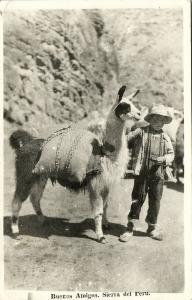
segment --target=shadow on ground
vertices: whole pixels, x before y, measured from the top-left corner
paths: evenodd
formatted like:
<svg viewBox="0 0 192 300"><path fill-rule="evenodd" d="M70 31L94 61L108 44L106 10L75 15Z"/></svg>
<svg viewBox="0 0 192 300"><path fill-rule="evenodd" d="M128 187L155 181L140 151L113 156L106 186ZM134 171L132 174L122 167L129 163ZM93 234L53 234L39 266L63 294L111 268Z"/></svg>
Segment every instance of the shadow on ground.
<svg viewBox="0 0 192 300"><path fill-rule="evenodd" d="M20 236L25 236L25 235L34 237L38 237L48 239L51 235L59 236L74 237L85 238L97 241L94 237L88 235L85 231L92 230L94 233L94 220L89 218L86 219L79 223L73 223L69 222L69 219L52 217L46 217L46 221L44 225L40 225L36 215L28 215L24 216L20 216L19 221ZM103 229L105 235L109 234L118 237L126 228L122 225L114 223L109 223L109 229ZM11 232L11 226L10 228L11 220L11 216L4 216L4 235L11 236L9 237L14 237Z"/></svg>

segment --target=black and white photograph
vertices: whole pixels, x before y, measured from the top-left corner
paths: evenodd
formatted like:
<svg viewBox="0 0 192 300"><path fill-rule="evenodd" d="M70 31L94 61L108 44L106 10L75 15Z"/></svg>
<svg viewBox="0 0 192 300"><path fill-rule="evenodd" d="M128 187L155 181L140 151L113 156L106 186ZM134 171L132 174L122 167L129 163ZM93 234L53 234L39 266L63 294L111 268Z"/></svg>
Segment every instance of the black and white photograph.
<svg viewBox="0 0 192 300"><path fill-rule="evenodd" d="M190 54L190 1L136 1L135 5L130 1L67 1L1 1L2 40L2 126L2 191L2 288L0 299L13 300L88 299L191 299L192 291L190 283L192 267L191 258L191 141Z"/></svg>

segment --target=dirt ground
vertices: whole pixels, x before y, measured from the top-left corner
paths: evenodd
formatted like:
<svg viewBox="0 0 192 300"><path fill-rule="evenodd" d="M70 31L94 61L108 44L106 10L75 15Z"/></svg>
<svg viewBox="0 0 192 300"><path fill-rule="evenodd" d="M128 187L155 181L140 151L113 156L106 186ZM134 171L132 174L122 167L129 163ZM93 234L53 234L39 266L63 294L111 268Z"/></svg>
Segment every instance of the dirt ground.
<svg viewBox="0 0 192 300"><path fill-rule="evenodd" d="M164 188L164 195L162 201L159 222L164 233L164 240L160 242L151 239L145 235L146 225L144 221L147 208L147 200L142 211L140 226L128 243L119 242L118 237L124 231L127 220L127 214L131 201L131 192L133 184L133 179L127 179L121 180L120 184L114 187L108 213L111 229L106 232L108 243L103 245L95 241L94 227L89 202L86 194L74 194L57 185L53 187L49 182L42 199L42 209L48 220L47 225L42 227L38 223L31 204L28 200L24 203L21 211L20 226L21 235L19 240L11 239L10 228L11 202L14 191L14 155L6 139L4 166L5 171L4 186L4 259L5 289L46 290L59 290L70 291L74 290L85 291L135 291L164 292L182 292L184 284L183 205L183 185L173 184Z"/></svg>

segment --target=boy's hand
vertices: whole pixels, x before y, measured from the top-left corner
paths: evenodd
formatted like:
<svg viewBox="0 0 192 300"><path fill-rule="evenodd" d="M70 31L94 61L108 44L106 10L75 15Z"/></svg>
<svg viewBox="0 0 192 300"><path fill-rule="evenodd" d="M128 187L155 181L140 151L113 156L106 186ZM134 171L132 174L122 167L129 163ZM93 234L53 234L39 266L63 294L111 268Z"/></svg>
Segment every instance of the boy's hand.
<svg viewBox="0 0 192 300"><path fill-rule="evenodd" d="M159 157L154 160L156 164L160 165L164 163L165 161L165 157L163 156L161 156Z"/></svg>

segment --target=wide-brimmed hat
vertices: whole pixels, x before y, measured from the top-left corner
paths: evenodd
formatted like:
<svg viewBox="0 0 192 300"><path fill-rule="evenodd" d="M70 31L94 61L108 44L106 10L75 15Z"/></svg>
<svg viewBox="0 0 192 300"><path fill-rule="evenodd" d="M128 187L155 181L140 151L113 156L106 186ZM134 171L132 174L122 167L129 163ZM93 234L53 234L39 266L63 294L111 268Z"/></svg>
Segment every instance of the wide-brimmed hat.
<svg viewBox="0 0 192 300"><path fill-rule="evenodd" d="M144 120L150 123L151 117L155 115L159 115L163 117L164 117L164 122L165 124L169 124L172 120L172 118L169 112L165 106L161 104L157 105L155 105L150 108L149 112L144 118Z"/></svg>

